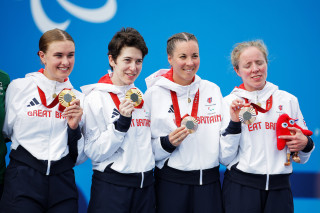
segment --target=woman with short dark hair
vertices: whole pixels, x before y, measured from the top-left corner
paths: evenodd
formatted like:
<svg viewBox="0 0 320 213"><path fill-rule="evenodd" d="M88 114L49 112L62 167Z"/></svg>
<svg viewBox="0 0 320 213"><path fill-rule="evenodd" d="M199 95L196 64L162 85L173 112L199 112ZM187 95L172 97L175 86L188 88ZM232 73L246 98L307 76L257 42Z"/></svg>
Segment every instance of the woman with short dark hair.
<svg viewBox="0 0 320 213"><path fill-rule="evenodd" d="M91 192L91 196L89 204L88 212L93 213L103 212L122 213L128 212L151 213L155 211L154 200L154 180L153 176L154 160L151 143L150 121L148 117L149 116L145 109L142 93L134 84L141 71L144 58L148 51L147 47L143 38L138 31L132 28L124 28L114 35L108 46L109 63L112 70L101 78L97 84L89 85L81 88L86 93L85 106L86 119L85 126L85 152L92 161L93 169Z"/></svg>

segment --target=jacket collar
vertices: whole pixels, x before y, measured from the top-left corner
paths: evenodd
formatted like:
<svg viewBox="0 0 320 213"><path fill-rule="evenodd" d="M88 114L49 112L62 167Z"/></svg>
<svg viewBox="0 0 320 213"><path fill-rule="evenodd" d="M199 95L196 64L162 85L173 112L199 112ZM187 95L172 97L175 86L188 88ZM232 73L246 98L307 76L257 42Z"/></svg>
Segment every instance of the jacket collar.
<svg viewBox="0 0 320 213"><path fill-rule="evenodd" d="M110 72L109 70L108 73L106 75L102 76L98 82L99 83L83 86L81 88L82 92L87 95L88 94L93 90L105 92L111 92L118 95L119 94L124 94L130 89L135 87L134 84L127 85L123 86L117 86L113 84L111 80L112 74L111 70Z"/></svg>
<svg viewBox="0 0 320 213"><path fill-rule="evenodd" d="M177 96L181 96L186 94L186 92L189 92L189 94L194 94L197 92L200 85L201 79L199 76L195 75L193 81L190 85L184 86L178 84L173 81L173 72L172 68L170 69L161 69L151 75L145 79L148 88L149 88L153 86L157 86L162 87L166 89L171 90L177 93Z"/></svg>
<svg viewBox="0 0 320 213"><path fill-rule="evenodd" d="M73 87L68 77L63 83L57 81L48 79L43 73L43 69L41 68L38 72L34 72L30 73L25 76L27 78L31 78L40 89L47 95L51 95L55 93L57 93L57 94L65 88L69 89L73 89Z"/></svg>
<svg viewBox="0 0 320 213"><path fill-rule="evenodd" d="M266 82L266 84L262 90L258 90L250 92L250 91L245 90L245 89L242 83L239 87L235 87L231 93L241 98L245 98L252 102L253 103L264 102L268 100L271 95L273 95L274 92L278 90L278 86L275 85L269 82Z"/></svg>

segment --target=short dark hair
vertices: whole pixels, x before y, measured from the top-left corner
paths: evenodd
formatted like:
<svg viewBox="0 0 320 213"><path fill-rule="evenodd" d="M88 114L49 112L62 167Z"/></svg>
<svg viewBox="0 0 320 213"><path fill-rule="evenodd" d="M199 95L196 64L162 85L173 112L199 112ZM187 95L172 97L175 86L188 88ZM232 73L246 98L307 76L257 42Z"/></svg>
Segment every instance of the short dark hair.
<svg viewBox="0 0 320 213"><path fill-rule="evenodd" d="M172 56L174 49L176 45L176 42L181 41L179 42L183 41L187 42L191 40L195 41L198 45L198 41L197 38L193 34L185 32L181 32L173 35L167 40L167 54Z"/></svg>
<svg viewBox="0 0 320 213"><path fill-rule="evenodd" d="M108 54L109 56L110 54L115 62L120 53L123 47L134 47L138 49L142 52L142 58L144 58L148 53L148 49L144 40L140 33L135 29L133 28L127 27L129 28L123 28L115 34L110 42L109 41L108 48ZM109 64L112 70L113 70L112 66Z"/></svg>

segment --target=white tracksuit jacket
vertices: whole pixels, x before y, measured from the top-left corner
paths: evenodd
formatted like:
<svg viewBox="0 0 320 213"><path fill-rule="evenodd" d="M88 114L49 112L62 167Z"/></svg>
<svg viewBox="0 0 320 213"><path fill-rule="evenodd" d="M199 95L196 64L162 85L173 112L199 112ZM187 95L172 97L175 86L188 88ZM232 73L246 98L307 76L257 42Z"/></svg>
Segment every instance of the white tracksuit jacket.
<svg viewBox="0 0 320 213"><path fill-rule="evenodd" d="M86 122L85 123L85 152L92 161L93 169L103 172L106 167L107 166L112 163L111 169L121 173L141 173L152 170L155 164L151 144L150 120L143 106L141 109L135 108L132 114L131 126L127 132L122 132L115 129L114 121L118 120L120 116L119 112L109 93L110 92L115 93L121 102L125 97L125 93L131 88L136 87L132 84L127 86L116 86L112 84L102 83L98 83L81 87L82 91L86 94L85 103Z"/></svg>
<svg viewBox="0 0 320 213"><path fill-rule="evenodd" d="M219 144L220 130L224 125L224 129L228 125L230 118L228 109L223 104L223 98L221 94L220 89L216 84L205 80L196 75L194 80L190 85L186 86L179 85L160 75L162 75L170 70L160 70L147 78L146 81L148 89L145 94L145 104L151 115L151 129L153 141L153 150L155 154L156 162L156 166L161 169L164 165L165 161L169 158L168 166L179 170L185 171L210 169L219 166ZM187 114L191 115L193 101L198 88L200 93L199 98L199 105L197 117L198 123L198 128L196 132L187 136L181 144L171 153L163 149L159 137L168 135L177 128L175 121L175 115L173 109L173 105L170 93L170 90L175 91L177 95L181 117ZM191 98L191 102L188 104L188 98Z"/></svg>
<svg viewBox="0 0 320 213"><path fill-rule="evenodd" d="M268 81L262 90L250 92L240 88L235 88L231 93L231 94L225 97L226 102L230 105L233 100L247 98L251 102L256 104L261 103L261 107L265 109L266 107L266 102L272 94L273 100L272 107L268 112L264 113L259 112L254 123L249 125L241 124L241 133L232 135L230 134L221 137L221 146L220 150L223 152L228 162L232 162L228 165L228 170L233 165L238 162L237 169L247 173L271 175L274 174L288 174L292 172L292 164L289 166L285 166L286 159L287 147L280 151L277 148L276 128L275 130L277 120L280 115L286 113L293 119L298 119L297 123L302 129L307 129L304 119L300 110L298 101L296 97L284 91L279 90L277 86L269 82ZM308 160L314 148L311 151L307 153L300 151L299 155L301 159L301 163L306 163Z"/></svg>
<svg viewBox="0 0 320 213"><path fill-rule="evenodd" d="M49 160L47 174L50 174L50 161L58 161L69 153L69 149L67 144L68 140L67 127L67 120L63 117L58 109L58 104L54 107L50 109L45 107L41 102L37 86L45 93L47 104L48 106L53 100L52 96L54 93L58 94L65 88L72 89L72 91L80 101L81 105L83 104L84 95L78 91L74 89L69 80L62 83L48 79L45 75L39 72L35 72L25 75L27 77L13 80L10 84L7 90L6 99L6 113L3 131L4 136L10 138L12 142L11 149L16 149L20 145L26 149L32 155L39 160ZM84 142L83 137L78 142L78 153L77 164L84 162L87 158L84 153ZM80 123L80 130L83 125L83 120Z"/></svg>

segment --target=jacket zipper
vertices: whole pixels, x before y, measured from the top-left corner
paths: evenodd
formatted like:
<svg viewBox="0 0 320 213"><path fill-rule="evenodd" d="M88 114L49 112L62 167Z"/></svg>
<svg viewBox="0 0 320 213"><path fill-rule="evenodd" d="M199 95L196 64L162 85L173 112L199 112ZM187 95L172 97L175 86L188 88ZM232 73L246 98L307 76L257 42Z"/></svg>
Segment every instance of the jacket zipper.
<svg viewBox="0 0 320 213"><path fill-rule="evenodd" d="M202 185L203 183L203 172L201 166L201 156L200 154L198 155L199 157L199 169L200 167L199 171L200 169L199 180L199 184ZM188 95L187 99L188 105L188 109L190 109L190 105L193 106L193 102L191 98L190 97L190 84L188 87L188 93L187 93ZM199 153L199 146L197 146L197 152ZM192 111L192 106L191 109L190 114ZM189 103L189 99L191 100Z"/></svg>
<svg viewBox="0 0 320 213"><path fill-rule="evenodd" d="M269 172L268 159L266 159L266 183L265 190L269 190L269 174L270 176ZM265 153L265 156L268 156L268 149L266 144L264 144L265 146L265 151L266 149ZM258 93L256 91L256 101L257 105L259 102L257 101L259 101L258 97Z"/></svg>
<svg viewBox="0 0 320 213"><path fill-rule="evenodd" d="M53 126L54 128L55 115L53 115L51 119L51 123L50 134L48 145L48 163L47 168L46 175L49 175L50 173L51 166L50 153L50 144L52 136ZM56 82L55 84L55 89L56 87Z"/></svg>
<svg viewBox="0 0 320 213"><path fill-rule="evenodd" d="M141 168L141 165L140 163L139 166L140 168L139 168L141 172L141 179L140 188L143 188L144 178L144 173ZM141 161L141 157L138 147L138 145L135 145L135 146L137 153L138 156L140 161L138 162L143 162ZM135 134L137 134L138 128L134 127L136 128L135 130ZM132 118L133 120L133 116L132 114Z"/></svg>

